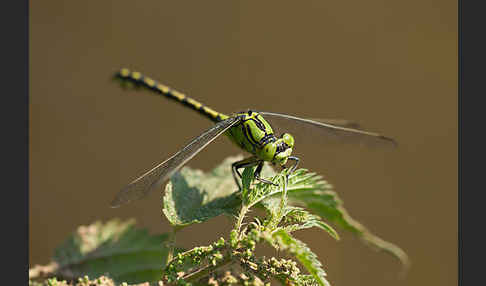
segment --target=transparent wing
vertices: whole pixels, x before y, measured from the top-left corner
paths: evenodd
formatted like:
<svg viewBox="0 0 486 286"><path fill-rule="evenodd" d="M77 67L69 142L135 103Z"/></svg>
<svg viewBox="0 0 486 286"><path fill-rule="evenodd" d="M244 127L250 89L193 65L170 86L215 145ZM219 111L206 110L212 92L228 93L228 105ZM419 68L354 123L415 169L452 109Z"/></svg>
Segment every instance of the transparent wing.
<svg viewBox="0 0 486 286"><path fill-rule="evenodd" d="M129 202L143 198L153 190L159 187L179 169L210 143L223 133L228 129L238 123L240 119L236 117L232 117L223 121L219 122L209 129L194 139L181 150L165 161L161 163L132 182L118 193L112 202L110 207L118 207Z"/></svg>
<svg viewBox="0 0 486 286"><path fill-rule="evenodd" d="M361 129L361 127L357 122L343 119L331 119L313 118L309 118L309 120L315 121L336 126L349 128L356 129Z"/></svg>
<svg viewBox="0 0 486 286"><path fill-rule="evenodd" d="M271 125L277 136L285 132L293 135L297 141L304 140L309 140L315 143L351 143L370 146L377 146L381 147L388 146L397 146L396 141L391 138L380 135L381 134L346 127L344 123L350 124L350 122L341 121L339 125L344 125L344 126L339 126L331 124L310 119L305 119L289 115L270 112L260 112L263 116Z"/></svg>

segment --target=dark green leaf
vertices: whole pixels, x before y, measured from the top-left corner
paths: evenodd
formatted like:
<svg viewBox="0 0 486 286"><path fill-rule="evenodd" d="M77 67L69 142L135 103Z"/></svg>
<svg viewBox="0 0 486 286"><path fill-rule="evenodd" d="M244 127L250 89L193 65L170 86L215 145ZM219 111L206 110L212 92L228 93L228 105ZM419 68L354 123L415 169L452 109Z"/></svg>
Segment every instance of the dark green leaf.
<svg viewBox="0 0 486 286"><path fill-rule="evenodd" d="M242 174L242 192L243 204L248 206L250 202L255 199L253 197L255 196L254 192L251 192L251 184L254 178L254 168L252 167L248 167L250 168L245 168Z"/></svg>
<svg viewBox="0 0 486 286"><path fill-rule="evenodd" d="M163 211L168 220L173 226L182 227L195 223L199 223L222 214L228 214L232 215L236 214L241 203L241 200L237 192L237 188L231 174L231 164L238 160L242 160L240 156L226 158L222 163L211 172L205 173L201 171L185 167L171 177L171 181L167 184L163 201Z"/></svg>
<svg viewBox="0 0 486 286"><path fill-rule="evenodd" d="M149 235L145 229L138 229L134 227L134 220L123 222L115 219L105 223L97 222L88 226L80 226L61 246L56 249L54 259L58 264L57 274L66 277L81 277L85 275L96 277L107 274L116 281L121 282L136 283L161 280L162 270L165 267L168 251L165 245L169 235Z"/></svg>

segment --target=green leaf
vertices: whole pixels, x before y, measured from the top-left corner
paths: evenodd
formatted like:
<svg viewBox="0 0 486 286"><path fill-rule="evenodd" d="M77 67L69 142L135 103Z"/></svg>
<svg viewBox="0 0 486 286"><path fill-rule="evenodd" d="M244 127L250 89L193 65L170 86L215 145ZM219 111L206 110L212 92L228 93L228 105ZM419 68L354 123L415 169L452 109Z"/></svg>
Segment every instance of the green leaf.
<svg viewBox="0 0 486 286"><path fill-rule="evenodd" d="M320 285L312 275L303 275L299 274L296 283L297 285L306 286L315 286Z"/></svg>
<svg viewBox="0 0 486 286"><path fill-rule="evenodd" d="M167 258L168 250L164 245L168 238L168 234L156 235L149 235L147 230L134 228L134 219L123 222L114 219L105 223L97 222L87 226L81 226L61 245L55 251L54 260L58 263L57 276L66 277L82 277L86 274L90 277L97 277L107 274L116 281L120 282L137 283L160 280Z"/></svg>
<svg viewBox="0 0 486 286"><path fill-rule="evenodd" d="M320 179L323 177L318 176L314 173L310 173L305 169L298 169L292 173L289 177L288 181L287 190L289 197L292 193L311 190L321 190L326 188L326 183ZM270 212L276 212L280 204L275 201L276 197L275 194L279 193L284 189L280 187L274 187L273 192L263 193L264 194L260 200L262 201L262 205ZM278 182L276 179L277 177L281 178L282 183L286 173L284 170L281 174L277 174L270 168L264 168L268 176L267 178L273 179L273 181ZM264 188L269 185L262 183L260 183L255 186L258 188ZM277 200L280 201L280 198Z"/></svg>
<svg viewBox="0 0 486 286"><path fill-rule="evenodd" d="M300 169L295 171L293 175L289 176L288 184L286 189L287 193L282 193L283 187L283 183L285 182L286 170L274 176L274 181L279 181L275 178L279 178L281 183L280 187L276 188L274 192L265 193L265 196L262 197L260 205L264 207L270 214L270 220L268 220L268 226L273 229L279 224L283 217L284 213L288 212L288 193L305 189L317 189L321 188L321 183L313 173L306 173L306 170ZM257 187L264 187L264 184L258 184ZM277 192L282 194L280 197L276 196Z"/></svg>
<svg viewBox="0 0 486 286"><path fill-rule="evenodd" d="M227 158L217 167L212 171L207 173L187 167L183 168L172 176L171 181L167 184L163 201L163 212L169 221L173 226L180 227L186 226L195 223L200 223L217 216L224 214L235 215L242 201L237 193L238 189L231 174L231 164L236 161L241 160L241 156Z"/></svg>
<svg viewBox="0 0 486 286"><path fill-rule="evenodd" d="M409 267L410 263L407 254L399 247L376 236L360 223L351 217L348 212L343 206L343 202L333 190L333 186L319 176L304 169L298 169L289 176L288 194L289 200L289 205L300 206L344 229L351 232L357 236L368 245L373 248L390 254L401 262L405 270ZM262 205L271 212L275 212L275 208L279 206L275 200L275 197L271 197L262 202ZM262 172L269 177L277 175L272 168L265 167Z"/></svg>
<svg viewBox="0 0 486 286"><path fill-rule="evenodd" d="M307 270L312 276L319 285L324 286L330 286L330 283L325 279L326 274L324 270L322 269L322 265L315 254L308 248L306 244L299 240L293 237L288 233L284 230L280 229L269 235L264 236L265 239L277 249L281 250L285 250L297 258L299 261Z"/></svg>
<svg viewBox="0 0 486 286"><path fill-rule="evenodd" d="M326 223L322 221L320 217L312 214L301 208L295 207L287 207L284 222L287 224L281 228L290 233L297 230L305 229L315 227L319 228L327 232L334 238L338 241L340 239L337 233L331 226Z"/></svg>
<svg viewBox="0 0 486 286"><path fill-rule="evenodd" d="M376 249L390 254L401 261L406 270L409 265L409 259L405 252L397 246L378 237L372 233L364 226L350 216L348 212L343 206L343 202L333 190L333 186L323 180L318 176L313 173L306 173L307 179L298 178L303 174L304 169L300 169L292 174L290 180L296 180L292 189L289 189L289 204L301 206L309 210L315 214L325 219L334 223L343 229L352 232L360 238L367 244ZM309 182L313 182L313 185L320 186L317 188L311 187Z"/></svg>
<svg viewBox="0 0 486 286"><path fill-rule="evenodd" d="M180 173L173 176L171 182L167 184L163 210L172 225L179 227L201 222L222 214L236 215L240 207L241 200L235 191L237 191L231 172L231 163L243 159L242 155L228 158L220 165L211 172L206 174L199 170L193 170L187 167L183 168ZM378 237L350 216L330 184L317 175L304 169L299 169L290 175L287 188L289 205L303 207L319 217L331 222L345 230L352 232L366 243L376 249L384 251L399 259L406 268L409 264L407 254L397 246ZM277 173L266 164L262 172L262 177L279 184L278 187L260 182L252 185L253 177L253 168L247 168L243 173L243 185L247 187L243 194L245 205L249 208L255 205L263 206L270 212L275 223L280 222L279 211L281 207L281 197L277 195L282 193L282 187L285 171ZM306 225L319 227L327 231L332 235L336 232L328 225L317 219Z"/></svg>
<svg viewBox="0 0 486 286"><path fill-rule="evenodd" d="M242 174L242 197L243 203L245 206L249 205L254 198L255 192L251 192L251 184L254 178L254 168L252 167L247 167L249 168L245 168Z"/></svg>
<svg viewBox="0 0 486 286"><path fill-rule="evenodd" d="M270 184L262 182L254 183L246 193L245 200L245 204L249 208L254 206L260 203L268 198L270 198L278 194L281 194L284 189L285 179L286 173L287 175L287 170L283 170L282 172L277 174L273 171L267 171L262 172L262 174L275 174L272 176L264 176L264 178L272 182L274 184ZM252 168L246 168L244 173L249 174L252 172ZM286 200L283 204L279 200L279 206L286 205ZM248 185L248 178L244 178L245 181ZM279 211L279 209L274 209L274 211ZM287 198L284 196L284 201Z"/></svg>

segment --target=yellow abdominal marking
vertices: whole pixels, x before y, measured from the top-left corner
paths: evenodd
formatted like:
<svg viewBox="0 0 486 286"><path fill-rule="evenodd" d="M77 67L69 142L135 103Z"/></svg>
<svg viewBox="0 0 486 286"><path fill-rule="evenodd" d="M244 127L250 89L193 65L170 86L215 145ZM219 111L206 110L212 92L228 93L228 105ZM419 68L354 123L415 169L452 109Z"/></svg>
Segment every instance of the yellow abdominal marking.
<svg viewBox="0 0 486 286"><path fill-rule="evenodd" d="M157 88L165 94L167 94L169 91L169 87L166 86L161 84L159 84L158 83Z"/></svg>
<svg viewBox="0 0 486 286"><path fill-rule="evenodd" d="M155 81L149 78L144 78L145 83L150 87L153 87L155 85Z"/></svg>
<svg viewBox="0 0 486 286"><path fill-rule="evenodd" d="M132 72L132 78L136 79L134 80L138 80L142 77L141 73L137 72Z"/></svg>
<svg viewBox="0 0 486 286"><path fill-rule="evenodd" d="M172 89L171 93L173 96L180 100L183 100L186 96L183 94L177 91L173 90Z"/></svg>
<svg viewBox="0 0 486 286"><path fill-rule="evenodd" d="M195 100L191 98L187 98L187 102L196 107L196 108L200 108L202 105L202 104Z"/></svg>
<svg viewBox="0 0 486 286"><path fill-rule="evenodd" d="M219 113L210 108L206 107L203 107L203 109L206 113L210 114L213 118L216 118L219 114Z"/></svg>
<svg viewBox="0 0 486 286"><path fill-rule="evenodd" d="M122 70L121 68L120 75L124 77L128 77L130 74L130 70L125 68L123 68Z"/></svg>

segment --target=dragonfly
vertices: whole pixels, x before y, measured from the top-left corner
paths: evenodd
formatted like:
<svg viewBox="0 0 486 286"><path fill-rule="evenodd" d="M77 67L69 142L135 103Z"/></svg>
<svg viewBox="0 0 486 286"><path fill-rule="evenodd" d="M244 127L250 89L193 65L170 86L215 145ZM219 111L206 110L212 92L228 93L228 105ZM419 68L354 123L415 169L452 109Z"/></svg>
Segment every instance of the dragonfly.
<svg viewBox="0 0 486 286"><path fill-rule="evenodd" d="M175 154L143 174L117 193L114 199L111 203L111 207L117 207L145 197L154 190L159 189L175 173L209 144L224 133L231 141L243 150L252 155L231 165L233 178L241 191L241 185L239 181L242 177L240 172L241 168L256 167L253 178L264 183L273 184L270 180L260 177L265 161L285 169L287 163L291 162L288 172L290 175L297 167L300 160L297 156L292 155L295 143L293 134L307 133L314 140L332 141L334 139L356 143L377 145L396 146L396 140L379 134L358 129L355 123L345 120L336 120L308 119L286 114L248 109L228 115L216 111L194 99L157 81L138 72L124 68L115 73L115 79L121 81L122 85L131 85L137 88L147 89L158 94L181 103L185 106L196 111L213 122L215 124L196 137ZM285 131L278 135L274 126L278 126Z"/></svg>

